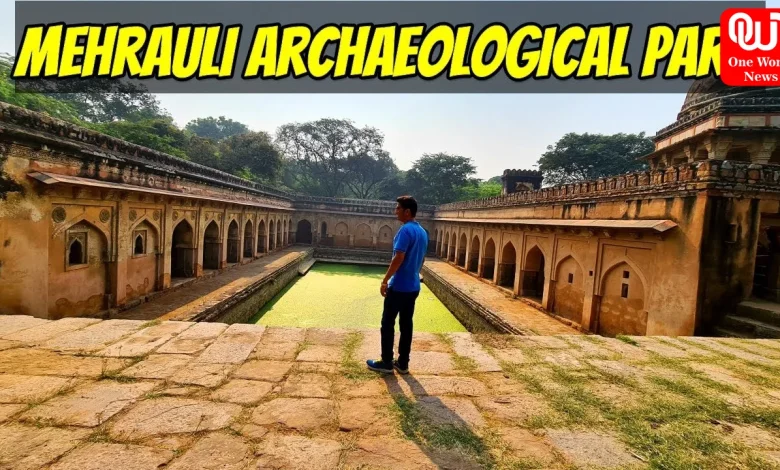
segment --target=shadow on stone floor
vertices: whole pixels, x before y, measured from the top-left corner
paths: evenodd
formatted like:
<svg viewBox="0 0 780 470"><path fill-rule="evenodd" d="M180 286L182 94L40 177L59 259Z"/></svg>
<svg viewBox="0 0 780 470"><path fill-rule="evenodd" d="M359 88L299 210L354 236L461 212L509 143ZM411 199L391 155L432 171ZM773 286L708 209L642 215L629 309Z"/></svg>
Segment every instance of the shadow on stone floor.
<svg viewBox="0 0 780 470"><path fill-rule="evenodd" d="M415 444L433 464L442 469L471 469L494 468L496 463L489 451L489 447L480 436L475 433L472 428L473 424L466 421L459 412L439 397L429 395L422 384L411 374L400 375L412 394L411 398L404 392L397 375L382 377L400 414L401 429L406 438Z"/></svg>

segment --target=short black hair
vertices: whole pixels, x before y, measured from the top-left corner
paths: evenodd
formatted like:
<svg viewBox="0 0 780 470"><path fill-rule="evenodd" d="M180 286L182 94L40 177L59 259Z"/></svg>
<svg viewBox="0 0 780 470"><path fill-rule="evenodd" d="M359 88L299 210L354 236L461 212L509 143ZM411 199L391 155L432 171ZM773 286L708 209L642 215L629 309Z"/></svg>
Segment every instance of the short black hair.
<svg viewBox="0 0 780 470"><path fill-rule="evenodd" d="M415 217L417 212L417 201L411 196L399 196L396 200L400 206L404 209L409 209L412 217Z"/></svg>

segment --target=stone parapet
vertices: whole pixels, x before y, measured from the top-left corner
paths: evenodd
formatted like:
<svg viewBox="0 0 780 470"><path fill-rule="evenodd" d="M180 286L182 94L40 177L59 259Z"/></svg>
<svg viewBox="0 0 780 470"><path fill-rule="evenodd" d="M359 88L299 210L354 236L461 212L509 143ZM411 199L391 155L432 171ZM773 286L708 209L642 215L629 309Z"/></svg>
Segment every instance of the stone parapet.
<svg viewBox="0 0 780 470"><path fill-rule="evenodd" d="M376 200L368 200L345 198L336 198L313 196L309 196L299 194L295 196L295 208L303 210L320 211L332 211L358 213L365 214L394 215L396 205L396 201ZM436 206L420 204L418 207L418 218L432 217Z"/></svg>
<svg viewBox="0 0 780 470"><path fill-rule="evenodd" d="M269 186L249 181L222 171L116 138L39 113L5 103L0 102L0 123L2 127L2 133L22 141L37 141L45 146L50 145L61 146L73 151L74 156L86 155L105 159L119 164L123 162L138 165L154 172L160 172L208 183L231 187L291 201L295 195Z"/></svg>
<svg viewBox="0 0 780 470"><path fill-rule="evenodd" d="M701 93L689 99L678 117L677 121L659 130L656 134L656 139L662 139L684 128L691 126L716 114L727 114L736 113L740 114L751 113L780 113L780 90L774 89L770 91L760 89L750 91L734 96L726 96L716 93Z"/></svg>
<svg viewBox="0 0 780 470"><path fill-rule="evenodd" d="M653 171L646 171L551 187L494 197L444 204L436 207L438 211L491 208L580 201L584 199L609 198L660 193L670 190L705 189L728 189L740 191L776 191L780 193L780 166L721 160L708 160L699 162L683 164Z"/></svg>

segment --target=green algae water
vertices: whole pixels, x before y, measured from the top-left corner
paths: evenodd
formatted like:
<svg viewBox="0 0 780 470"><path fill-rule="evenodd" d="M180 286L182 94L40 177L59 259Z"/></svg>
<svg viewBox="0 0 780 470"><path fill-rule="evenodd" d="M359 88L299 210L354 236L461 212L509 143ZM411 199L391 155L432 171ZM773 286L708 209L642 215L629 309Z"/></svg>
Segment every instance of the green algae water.
<svg viewBox="0 0 780 470"><path fill-rule="evenodd" d="M380 293L380 285L386 271L385 267L379 266L327 263L316 262L305 276L300 276L288 285L266 304L249 322L267 326L341 328L380 328L384 299ZM423 283L417 300L413 319L415 331L434 332L467 332L465 328Z"/></svg>

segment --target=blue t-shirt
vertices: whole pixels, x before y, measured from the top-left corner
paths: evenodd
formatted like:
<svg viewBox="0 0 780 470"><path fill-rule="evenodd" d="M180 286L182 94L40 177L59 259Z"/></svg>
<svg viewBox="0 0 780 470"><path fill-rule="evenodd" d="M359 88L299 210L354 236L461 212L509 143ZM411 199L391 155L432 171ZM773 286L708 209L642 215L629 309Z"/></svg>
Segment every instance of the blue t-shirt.
<svg viewBox="0 0 780 470"><path fill-rule="evenodd" d="M393 245L393 255L400 251L405 253L404 259L401 265L388 283L388 287L399 292L414 292L421 291L419 273L423 264L428 243L428 237L426 232L417 221L409 221L404 224L395 235Z"/></svg>

